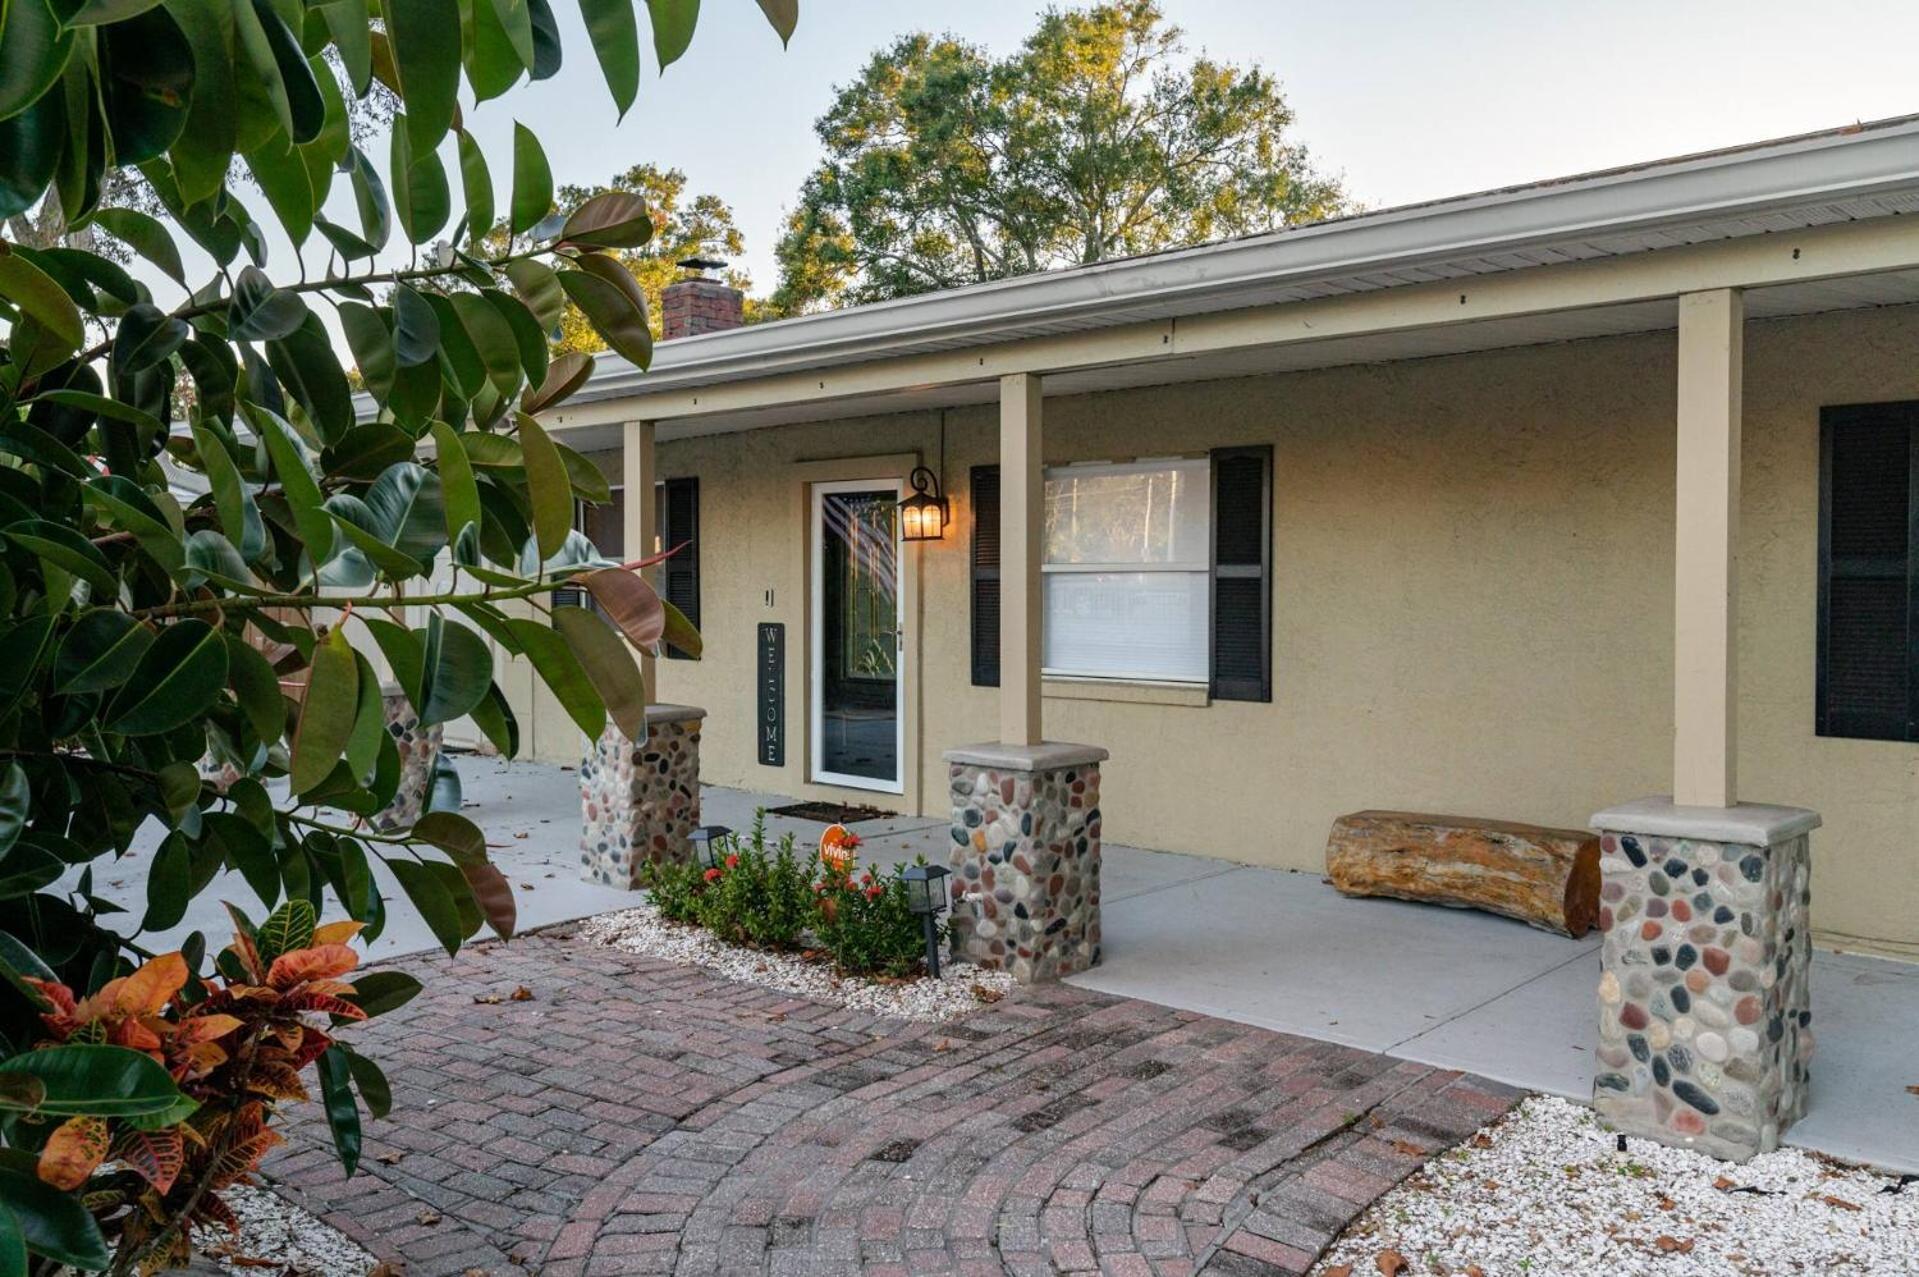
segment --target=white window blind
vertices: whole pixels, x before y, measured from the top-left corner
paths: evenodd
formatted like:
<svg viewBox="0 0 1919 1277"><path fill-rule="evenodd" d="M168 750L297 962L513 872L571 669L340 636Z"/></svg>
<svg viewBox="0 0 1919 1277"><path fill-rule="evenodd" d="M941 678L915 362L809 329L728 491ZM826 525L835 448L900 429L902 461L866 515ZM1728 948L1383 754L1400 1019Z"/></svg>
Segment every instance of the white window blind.
<svg viewBox="0 0 1919 1277"><path fill-rule="evenodd" d="M1066 467L1049 471L1045 480L1043 665L1046 673L1065 676L1204 683L1208 677L1208 630L1210 499L1209 462L1201 458Z"/></svg>

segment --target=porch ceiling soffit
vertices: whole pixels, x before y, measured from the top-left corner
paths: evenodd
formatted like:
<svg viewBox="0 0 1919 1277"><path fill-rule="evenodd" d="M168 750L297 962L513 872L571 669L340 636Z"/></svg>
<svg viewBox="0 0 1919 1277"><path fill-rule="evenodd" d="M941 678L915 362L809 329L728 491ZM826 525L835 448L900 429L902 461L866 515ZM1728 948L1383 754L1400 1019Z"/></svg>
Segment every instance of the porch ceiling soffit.
<svg viewBox="0 0 1919 1277"><path fill-rule="evenodd" d="M1002 374L1045 372L1052 392L1160 383L1429 355L1672 327L1672 299L1681 293L1727 287L1766 290L1782 298L1773 313L1798 313L1835 304L1784 300L1794 285L1919 271L1919 217L1886 217L1294 302L1183 316L705 385L665 370L648 379L644 392L571 404L551 414L552 427L591 434L594 427L643 416L660 423L663 438L718 433L784 423L987 402ZM1919 298L1910 273L1890 292L1881 289L1866 305ZM1428 334L1425 340L1389 340L1407 334Z"/></svg>

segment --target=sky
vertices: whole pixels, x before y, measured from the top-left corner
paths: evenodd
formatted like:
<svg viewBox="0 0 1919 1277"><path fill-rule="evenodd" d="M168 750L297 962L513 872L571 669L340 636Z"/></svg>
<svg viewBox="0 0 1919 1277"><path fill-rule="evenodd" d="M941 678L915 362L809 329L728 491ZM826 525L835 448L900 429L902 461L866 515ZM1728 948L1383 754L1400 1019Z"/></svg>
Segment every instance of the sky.
<svg viewBox="0 0 1919 1277"><path fill-rule="evenodd" d="M1776 0L1343 0L1162 0L1168 17L1187 32L1188 49L1237 63L1256 62L1277 76L1295 113L1297 138L1367 206L1382 207L1919 111L1919 5L1909 0L1831 0L1817 5ZM512 118L520 118L542 137L559 182L600 182L633 162L649 160L685 170L693 190L711 192L731 203L748 242L744 263L760 293L775 286L772 250L782 219L819 152L811 124L873 51L909 29L947 30L1000 54L1015 48L1045 4L1038 0L801 0L800 27L784 52L752 0L706 0L691 51L662 75L648 66L635 108L618 127L573 2L559 0L568 64L556 80L518 88L471 114L504 187Z"/></svg>

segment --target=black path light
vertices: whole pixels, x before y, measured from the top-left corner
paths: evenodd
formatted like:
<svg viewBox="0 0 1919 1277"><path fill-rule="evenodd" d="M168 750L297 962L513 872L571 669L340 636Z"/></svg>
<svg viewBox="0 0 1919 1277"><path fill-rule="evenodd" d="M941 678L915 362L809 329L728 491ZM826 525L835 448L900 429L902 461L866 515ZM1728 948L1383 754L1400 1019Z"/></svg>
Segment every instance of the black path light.
<svg viewBox="0 0 1919 1277"><path fill-rule="evenodd" d="M921 863L906 867L900 875L906 890L909 910L921 919L926 943L926 958L929 975L937 980L940 976L938 916L947 906L947 890L944 883L950 871L944 866Z"/></svg>
<svg viewBox="0 0 1919 1277"><path fill-rule="evenodd" d="M696 861L702 869L720 868L722 842L733 834L732 828L722 825L696 827L689 836Z"/></svg>

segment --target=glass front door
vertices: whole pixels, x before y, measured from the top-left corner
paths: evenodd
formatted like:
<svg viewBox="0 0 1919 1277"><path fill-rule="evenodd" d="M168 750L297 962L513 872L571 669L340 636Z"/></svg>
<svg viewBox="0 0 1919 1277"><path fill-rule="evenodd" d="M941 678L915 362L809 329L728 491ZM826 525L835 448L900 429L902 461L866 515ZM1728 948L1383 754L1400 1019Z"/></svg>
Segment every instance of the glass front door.
<svg viewBox="0 0 1919 1277"><path fill-rule="evenodd" d="M812 779L824 783L900 793L902 742L901 686L902 622L897 521L898 483L883 481L818 484L813 489Z"/></svg>

